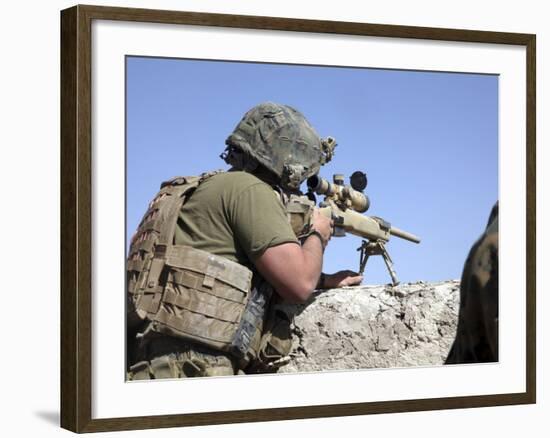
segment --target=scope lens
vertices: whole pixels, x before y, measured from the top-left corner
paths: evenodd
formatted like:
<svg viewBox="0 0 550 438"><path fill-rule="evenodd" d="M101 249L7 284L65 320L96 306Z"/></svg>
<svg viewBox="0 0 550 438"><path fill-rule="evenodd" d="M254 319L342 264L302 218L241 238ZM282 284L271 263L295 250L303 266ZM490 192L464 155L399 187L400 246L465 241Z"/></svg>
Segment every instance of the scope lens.
<svg viewBox="0 0 550 438"><path fill-rule="evenodd" d="M320 182L319 176L317 175L313 175L307 179L307 185L309 189L315 190L318 186Z"/></svg>
<svg viewBox="0 0 550 438"><path fill-rule="evenodd" d="M350 183L353 189L358 191L362 191L366 188L367 184L367 175L363 172L359 171L355 171L350 177Z"/></svg>

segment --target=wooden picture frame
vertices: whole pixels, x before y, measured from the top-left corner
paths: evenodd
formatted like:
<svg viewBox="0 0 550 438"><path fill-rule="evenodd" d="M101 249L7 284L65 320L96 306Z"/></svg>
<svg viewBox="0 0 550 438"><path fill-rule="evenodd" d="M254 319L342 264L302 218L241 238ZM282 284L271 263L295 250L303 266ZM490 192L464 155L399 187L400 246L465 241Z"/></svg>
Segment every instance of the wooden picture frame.
<svg viewBox="0 0 550 438"><path fill-rule="evenodd" d="M87 6L76 6L61 12L61 426L75 432L88 432L280 420L387 413L535 403L536 399L536 270L536 209L535 100L536 82L535 75L536 35L524 34L357 23L266 17ZM525 392L501 394L307 406L115 418L92 418L92 238L92 105L91 75L92 67L92 24L93 20L103 20L266 30L392 38L397 38L523 46L526 50L526 164L526 308L526 373Z"/></svg>

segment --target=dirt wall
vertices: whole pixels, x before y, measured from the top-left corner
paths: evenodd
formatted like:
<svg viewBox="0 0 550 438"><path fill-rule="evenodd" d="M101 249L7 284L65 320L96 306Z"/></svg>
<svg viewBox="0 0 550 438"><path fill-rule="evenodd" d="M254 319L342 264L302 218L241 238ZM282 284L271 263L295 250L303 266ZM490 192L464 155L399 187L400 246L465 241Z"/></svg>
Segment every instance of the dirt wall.
<svg viewBox="0 0 550 438"><path fill-rule="evenodd" d="M421 282L396 286L362 286L334 289L315 293L305 305L287 305L284 310L288 313L294 315L292 360L279 372L300 372L328 370L441 365L445 360L455 336L459 304L459 282L453 280L439 283L427 283Z"/></svg>

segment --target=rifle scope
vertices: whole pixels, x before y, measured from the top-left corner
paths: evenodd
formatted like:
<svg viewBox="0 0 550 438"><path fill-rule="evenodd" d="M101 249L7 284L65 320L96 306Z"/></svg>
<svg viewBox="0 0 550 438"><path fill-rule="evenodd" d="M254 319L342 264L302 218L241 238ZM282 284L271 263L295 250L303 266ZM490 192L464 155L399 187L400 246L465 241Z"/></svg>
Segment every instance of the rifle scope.
<svg viewBox="0 0 550 438"><path fill-rule="evenodd" d="M333 183L318 175L315 175L307 179L307 185L309 189L319 195L324 195L328 200L332 200L338 204L342 204L360 213L366 212L370 205L370 201L368 197L361 192L356 190L349 185L344 185L344 176L336 173L333 178Z"/></svg>

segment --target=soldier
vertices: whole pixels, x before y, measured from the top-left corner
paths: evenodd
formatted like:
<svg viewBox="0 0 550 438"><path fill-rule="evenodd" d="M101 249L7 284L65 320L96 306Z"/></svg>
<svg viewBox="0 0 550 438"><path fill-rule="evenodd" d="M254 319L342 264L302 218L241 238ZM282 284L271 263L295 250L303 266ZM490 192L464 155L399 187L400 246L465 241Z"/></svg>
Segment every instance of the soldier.
<svg viewBox="0 0 550 438"><path fill-rule="evenodd" d="M492 362L498 361L498 239L498 201L491 212L485 232L473 246L466 260L462 276L460 290L460 303L459 318L456 337L445 364Z"/></svg>
<svg viewBox="0 0 550 438"><path fill-rule="evenodd" d="M160 192L151 203L131 242L127 267L128 289L128 376L129 380L226 375L261 372L274 372L287 361L291 346L290 321L278 308L280 301L305 302L316 288L329 288L361 283L362 278L351 271L341 271L330 276L321 273L323 254L333 232L333 223L316 211L304 212L302 224L291 226L285 205L290 193L297 193L302 182L317 172L332 156L332 146L320 138L302 114L289 106L266 102L249 110L226 141L227 147L221 156L232 168L227 172L210 172L197 177L178 177L162 184Z"/></svg>

